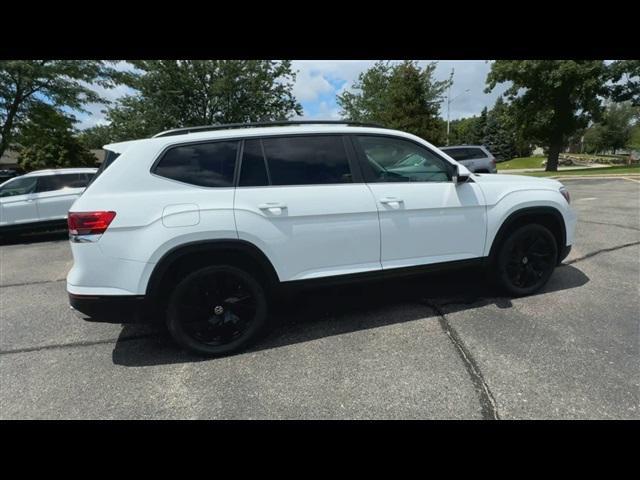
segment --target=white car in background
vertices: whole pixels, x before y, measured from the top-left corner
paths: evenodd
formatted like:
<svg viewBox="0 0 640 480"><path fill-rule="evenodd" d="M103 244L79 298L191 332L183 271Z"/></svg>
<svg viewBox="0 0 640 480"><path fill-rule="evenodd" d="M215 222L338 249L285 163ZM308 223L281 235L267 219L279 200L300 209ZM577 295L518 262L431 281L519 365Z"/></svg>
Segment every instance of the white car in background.
<svg viewBox="0 0 640 480"><path fill-rule="evenodd" d="M6 233L32 229L49 228L66 225L66 220L69 209L74 202L84 191L96 172L97 168L69 168L36 171L10 179L0 185L0 233Z"/></svg>

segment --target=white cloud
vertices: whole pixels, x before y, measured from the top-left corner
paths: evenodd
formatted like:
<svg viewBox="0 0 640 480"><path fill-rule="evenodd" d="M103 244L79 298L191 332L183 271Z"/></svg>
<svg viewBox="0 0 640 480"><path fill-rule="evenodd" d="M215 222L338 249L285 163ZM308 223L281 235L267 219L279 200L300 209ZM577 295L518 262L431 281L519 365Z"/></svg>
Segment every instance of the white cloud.
<svg viewBox="0 0 640 480"><path fill-rule="evenodd" d="M294 83L293 92L298 101L314 101L322 94L334 91L333 87L325 77L321 73L310 68L301 68L297 75L295 85Z"/></svg>

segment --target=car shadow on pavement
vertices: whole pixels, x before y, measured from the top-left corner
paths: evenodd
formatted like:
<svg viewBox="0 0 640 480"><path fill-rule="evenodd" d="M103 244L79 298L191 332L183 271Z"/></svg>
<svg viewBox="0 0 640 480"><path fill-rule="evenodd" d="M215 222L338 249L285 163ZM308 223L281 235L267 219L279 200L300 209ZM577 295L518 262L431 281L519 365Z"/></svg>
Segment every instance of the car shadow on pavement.
<svg viewBox="0 0 640 480"><path fill-rule="evenodd" d="M439 314L431 307L447 305L447 312L473 309L493 304L500 308L508 309L513 305L510 298L494 296L482 272L475 270L466 270L444 275L426 275L408 279L383 281L336 287L327 287L296 294L285 303L275 307L271 317L271 327L266 335L250 348L240 354L245 354L357 331L371 329L414 320L431 318L436 322ZM112 358L114 364L137 367L213 360L186 352L174 344L165 328L158 326L149 333L149 325L124 325L113 351ZM580 270L570 265L562 265L554 273L549 282L538 295L575 288L585 285L590 279Z"/></svg>
<svg viewBox="0 0 640 480"><path fill-rule="evenodd" d="M17 234L3 234L0 238L0 246L10 245L29 244L45 242L68 240L68 231L66 228L58 230L41 232L36 232Z"/></svg>

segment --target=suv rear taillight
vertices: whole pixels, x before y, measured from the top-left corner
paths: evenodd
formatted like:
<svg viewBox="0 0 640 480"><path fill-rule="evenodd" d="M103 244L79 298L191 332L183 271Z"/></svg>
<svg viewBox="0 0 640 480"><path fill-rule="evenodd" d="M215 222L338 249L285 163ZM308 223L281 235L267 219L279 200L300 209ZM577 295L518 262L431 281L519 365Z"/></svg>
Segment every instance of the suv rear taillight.
<svg viewBox="0 0 640 480"><path fill-rule="evenodd" d="M100 234L104 233L116 215L116 212L112 211L97 211L95 212L69 212L68 217L68 226L70 235L83 235Z"/></svg>

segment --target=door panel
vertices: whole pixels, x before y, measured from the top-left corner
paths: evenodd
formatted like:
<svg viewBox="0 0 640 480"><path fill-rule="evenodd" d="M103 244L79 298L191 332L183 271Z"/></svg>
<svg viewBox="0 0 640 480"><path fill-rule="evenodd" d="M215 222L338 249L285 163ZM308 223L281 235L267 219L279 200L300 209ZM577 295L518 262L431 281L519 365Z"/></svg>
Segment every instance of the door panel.
<svg viewBox="0 0 640 480"><path fill-rule="evenodd" d="M0 225L9 225L23 223L30 223L38 221L38 214L33 192L35 190L37 181L35 177L23 177L11 180L4 185L0 191Z"/></svg>
<svg viewBox="0 0 640 480"><path fill-rule="evenodd" d="M34 200L34 194L27 194L25 195L17 195L0 199L1 205L2 205L0 223L2 225L6 225L37 222L39 219L36 204Z"/></svg>
<svg viewBox="0 0 640 480"><path fill-rule="evenodd" d="M42 176L38 178L38 184L35 196L35 200L37 205L39 218L41 221L64 220L67 216L68 211L74 202L83 191L87 182L84 174L58 174Z"/></svg>
<svg viewBox="0 0 640 480"><path fill-rule="evenodd" d="M235 195L234 210L239 238L250 242L262 249L272 262L281 281L297 280L381 269L380 258L380 236L378 214L375 201L369 189L361 180L359 170L353 168L355 161L349 145L341 135L298 135L256 139L249 139L244 142L239 180Z"/></svg>
<svg viewBox="0 0 640 480"><path fill-rule="evenodd" d="M483 197L478 185L471 183L456 185L451 182L423 183L371 183L369 187L377 200L380 214L381 243L382 249L382 267L386 269L474 258L482 256L486 230L486 215Z"/></svg>
<svg viewBox="0 0 640 480"><path fill-rule="evenodd" d="M35 198L38 210L39 219L42 221L57 220L64 220L67 216L69 210L74 202L83 191L83 188L67 188L59 190L46 192L36 193Z"/></svg>
<svg viewBox="0 0 640 480"><path fill-rule="evenodd" d="M239 187L236 191L234 209L239 238L251 242L264 251L273 263L281 281L296 280L360 272L380 269L380 235L377 209L370 191L365 184L342 184L336 185L262 187Z"/></svg>
<svg viewBox="0 0 640 480"><path fill-rule="evenodd" d="M385 135L359 135L353 138L367 184L374 196L379 212L381 236L381 261L383 269L470 259L482 256L486 231L486 208L483 194L477 185L472 182L461 184L453 184L454 165L427 147L408 139Z"/></svg>

